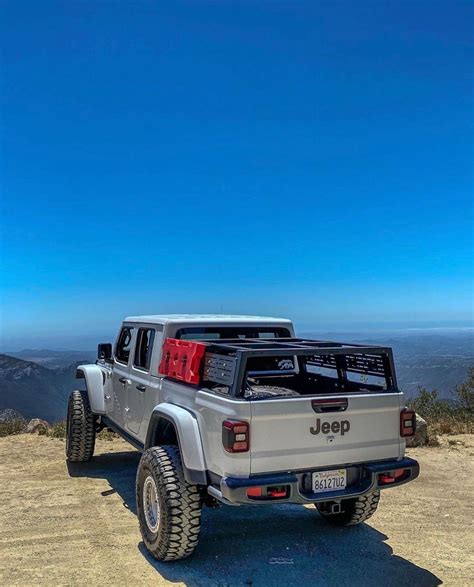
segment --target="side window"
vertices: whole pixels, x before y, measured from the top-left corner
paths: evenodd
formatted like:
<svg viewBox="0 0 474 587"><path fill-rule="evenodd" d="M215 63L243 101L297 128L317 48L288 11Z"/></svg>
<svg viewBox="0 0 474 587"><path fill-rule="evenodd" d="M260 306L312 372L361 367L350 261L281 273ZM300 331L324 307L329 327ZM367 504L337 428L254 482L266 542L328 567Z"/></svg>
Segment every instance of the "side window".
<svg viewBox="0 0 474 587"><path fill-rule="evenodd" d="M155 334L155 329L139 328L137 335L137 339L135 349L134 366L148 371L149 369Z"/></svg>
<svg viewBox="0 0 474 587"><path fill-rule="evenodd" d="M129 359L132 338L133 328L131 327L124 327L121 332L116 346L115 357L117 361L127 364Z"/></svg>

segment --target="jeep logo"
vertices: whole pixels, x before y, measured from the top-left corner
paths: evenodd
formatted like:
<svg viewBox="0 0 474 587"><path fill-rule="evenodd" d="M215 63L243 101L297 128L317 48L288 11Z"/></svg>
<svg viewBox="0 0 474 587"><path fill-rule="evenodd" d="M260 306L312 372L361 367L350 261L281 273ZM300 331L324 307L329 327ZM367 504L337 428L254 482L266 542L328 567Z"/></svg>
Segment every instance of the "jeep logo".
<svg viewBox="0 0 474 587"><path fill-rule="evenodd" d="M311 434L316 435L320 433L325 434L329 434L331 433L336 434L340 433L342 437L343 435L350 430L350 422L347 420L343 420L340 422L335 421L331 423L327 422L323 422L318 418L316 421L316 427L310 427Z"/></svg>

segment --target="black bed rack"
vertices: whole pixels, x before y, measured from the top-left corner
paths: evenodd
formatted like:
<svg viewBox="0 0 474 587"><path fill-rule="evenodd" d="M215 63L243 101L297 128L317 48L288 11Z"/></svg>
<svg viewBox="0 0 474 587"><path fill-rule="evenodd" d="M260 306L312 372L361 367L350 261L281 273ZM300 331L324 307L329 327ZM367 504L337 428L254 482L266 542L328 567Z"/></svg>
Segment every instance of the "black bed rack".
<svg viewBox="0 0 474 587"><path fill-rule="evenodd" d="M317 340L302 338L290 337L286 338L281 337L277 338L243 338L221 339L211 341L207 340L202 341L214 347L218 347L227 350L243 350L250 351L255 350L259 352L263 350L277 350L279 349L292 352L299 349L303 351L319 349L332 349L330 350L343 349L343 353L352 349L356 352L360 352L360 349L365 349L369 352L374 350L381 351L391 350L389 347L382 347L378 345L372 345L329 341Z"/></svg>
<svg viewBox="0 0 474 587"><path fill-rule="evenodd" d="M228 386L231 395L238 395L246 375L273 376L290 375L296 373L294 358L304 356L306 365L336 370L341 378L345 378L348 372L369 376L385 377L387 386L393 389L396 385L392 348L383 346L307 339L291 337L293 338L248 338L204 340L208 349L205 354L203 375L205 380ZM258 357L286 358L286 361L276 361L276 369L267 369L263 372L247 372L247 364L249 360Z"/></svg>

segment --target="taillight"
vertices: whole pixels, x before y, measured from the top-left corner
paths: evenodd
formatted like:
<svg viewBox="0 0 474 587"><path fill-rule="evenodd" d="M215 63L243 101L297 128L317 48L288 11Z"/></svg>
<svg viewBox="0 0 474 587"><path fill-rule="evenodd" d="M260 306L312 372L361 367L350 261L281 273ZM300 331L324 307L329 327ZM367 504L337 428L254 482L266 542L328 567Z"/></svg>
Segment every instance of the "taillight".
<svg viewBox="0 0 474 587"><path fill-rule="evenodd" d="M249 487L247 490L247 498L254 500L270 500L287 499L290 495L290 486L286 485L280 486L268 486L270 487L261 486Z"/></svg>
<svg viewBox="0 0 474 587"><path fill-rule="evenodd" d="M271 498L286 498L287 496L287 487L285 486L278 486L276 487L269 487L267 490L267 495Z"/></svg>
<svg viewBox="0 0 474 587"><path fill-rule="evenodd" d="M223 421L222 434L222 439L223 445L226 451L231 453L244 452L248 451L250 447L249 442L249 425L246 421L228 420Z"/></svg>
<svg viewBox="0 0 474 587"><path fill-rule="evenodd" d="M407 470L403 469L398 469L396 470L379 474L378 479L378 485L387 485L401 480L407 476Z"/></svg>
<svg viewBox="0 0 474 587"><path fill-rule="evenodd" d="M255 487L251 487L247 489L247 497L252 498L261 498L263 494L262 489L263 491L263 488L259 486Z"/></svg>
<svg viewBox="0 0 474 587"><path fill-rule="evenodd" d="M414 411L409 409L403 409L400 414L400 437L410 437L414 435L416 428L416 415Z"/></svg>

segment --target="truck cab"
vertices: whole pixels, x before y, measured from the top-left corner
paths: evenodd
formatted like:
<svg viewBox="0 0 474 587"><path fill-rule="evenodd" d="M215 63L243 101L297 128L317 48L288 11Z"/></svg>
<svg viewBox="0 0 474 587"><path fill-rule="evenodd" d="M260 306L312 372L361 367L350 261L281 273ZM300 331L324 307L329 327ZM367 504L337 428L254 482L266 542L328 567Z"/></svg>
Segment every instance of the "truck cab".
<svg viewBox="0 0 474 587"><path fill-rule="evenodd" d="M286 338L294 336L294 329L291 321L266 317L205 315L157 315L155 316L132 316L125 319L118 333L113 350L107 358L99 359L99 364L104 371L108 385L108 392L105 396L104 414L109 420L109 424L118 426L141 444L145 443L148 424L154 407L170 395L163 388L164 376L159 373L163 344L166 339L217 341L223 339L235 338L244 339L259 338L263 339Z"/></svg>

